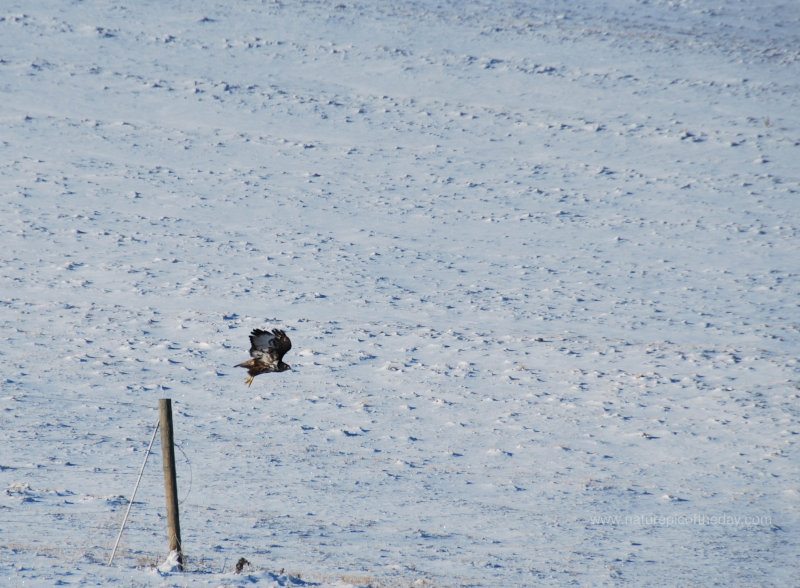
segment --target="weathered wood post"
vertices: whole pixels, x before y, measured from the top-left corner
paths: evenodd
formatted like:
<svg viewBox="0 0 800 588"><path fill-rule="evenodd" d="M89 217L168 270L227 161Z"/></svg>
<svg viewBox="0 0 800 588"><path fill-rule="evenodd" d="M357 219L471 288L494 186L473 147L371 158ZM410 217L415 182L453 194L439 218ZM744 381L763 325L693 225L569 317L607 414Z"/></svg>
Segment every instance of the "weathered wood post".
<svg viewBox="0 0 800 588"><path fill-rule="evenodd" d="M166 497L168 535L170 552L177 551L179 566L183 571L183 557L181 543L175 461L174 455L172 411L171 399L159 399L159 408L162 450Z"/></svg>

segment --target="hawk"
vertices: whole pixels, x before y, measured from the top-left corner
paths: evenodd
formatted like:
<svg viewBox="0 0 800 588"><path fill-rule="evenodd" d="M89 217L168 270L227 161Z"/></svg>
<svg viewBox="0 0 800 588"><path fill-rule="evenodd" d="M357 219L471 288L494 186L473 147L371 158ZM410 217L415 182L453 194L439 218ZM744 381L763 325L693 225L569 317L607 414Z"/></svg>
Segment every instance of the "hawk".
<svg viewBox="0 0 800 588"><path fill-rule="evenodd" d="M255 376L270 372L279 372L290 370L290 366L282 361L283 356L291 349L291 341L283 330L274 329L270 332L258 329L254 329L249 337L251 342L250 354L252 358L235 366L247 369L249 377L245 380L249 387Z"/></svg>

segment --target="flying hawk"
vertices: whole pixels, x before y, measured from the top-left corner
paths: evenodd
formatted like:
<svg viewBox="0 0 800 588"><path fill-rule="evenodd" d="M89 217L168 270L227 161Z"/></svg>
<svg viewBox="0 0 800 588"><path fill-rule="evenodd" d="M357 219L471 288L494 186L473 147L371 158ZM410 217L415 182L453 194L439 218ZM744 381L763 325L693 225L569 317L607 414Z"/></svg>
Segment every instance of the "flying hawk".
<svg viewBox="0 0 800 588"><path fill-rule="evenodd" d="M282 372L292 368L282 361L283 356L291 349L291 341L283 330L274 329L270 332L258 329L254 329L249 337L251 342L250 354L252 358L235 366L248 369L249 377L245 380L249 387L256 375L269 372Z"/></svg>

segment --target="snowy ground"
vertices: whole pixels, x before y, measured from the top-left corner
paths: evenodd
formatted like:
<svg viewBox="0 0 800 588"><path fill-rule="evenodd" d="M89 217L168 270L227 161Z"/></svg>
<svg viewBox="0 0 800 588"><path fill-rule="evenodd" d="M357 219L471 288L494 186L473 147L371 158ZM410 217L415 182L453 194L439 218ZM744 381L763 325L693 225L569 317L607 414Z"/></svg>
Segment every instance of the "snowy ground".
<svg viewBox="0 0 800 588"><path fill-rule="evenodd" d="M796 2L605 1L588 3L530 1L138 3L11 1L0 5L0 244L0 325L3 331L0 454L0 577L5 585L314 585L796 585L800 569L800 7ZM167 556L160 450L156 443L113 566L106 565L157 418L158 398L174 399L182 532L189 573L154 570ZM230 367L247 358L248 332L255 327L284 327L292 339L291 372L261 376L247 389L243 370ZM240 556L252 563L243 576L232 573Z"/></svg>

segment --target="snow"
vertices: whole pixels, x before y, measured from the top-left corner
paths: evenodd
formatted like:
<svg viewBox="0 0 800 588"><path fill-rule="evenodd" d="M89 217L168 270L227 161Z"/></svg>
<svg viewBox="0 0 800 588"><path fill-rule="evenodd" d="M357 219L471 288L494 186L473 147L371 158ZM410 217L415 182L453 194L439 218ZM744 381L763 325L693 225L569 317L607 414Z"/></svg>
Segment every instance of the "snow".
<svg viewBox="0 0 800 588"><path fill-rule="evenodd" d="M0 448L0 577L5 585L407 586L500 585L790 585L796 583L800 542L800 364L800 5L772 0L721 4L704 0L567 2L262 2L216 3L12 2L0 6L0 214L0 324L3 330ZM108 560L156 422L159 398L173 398L185 573L170 564L158 442L148 464L113 564ZM248 389L241 369L252 328L284 328L293 341L289 372L259 376Z"/></svg>

